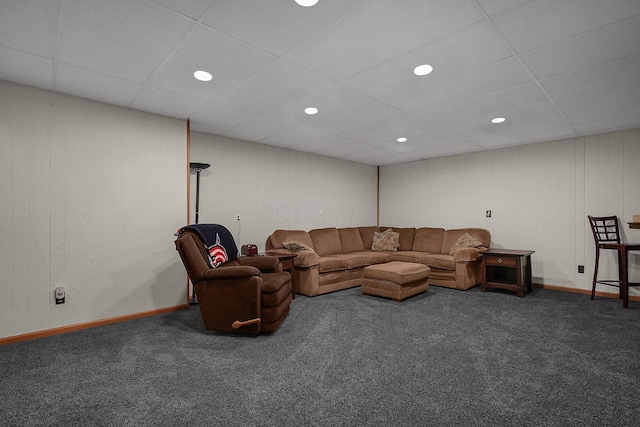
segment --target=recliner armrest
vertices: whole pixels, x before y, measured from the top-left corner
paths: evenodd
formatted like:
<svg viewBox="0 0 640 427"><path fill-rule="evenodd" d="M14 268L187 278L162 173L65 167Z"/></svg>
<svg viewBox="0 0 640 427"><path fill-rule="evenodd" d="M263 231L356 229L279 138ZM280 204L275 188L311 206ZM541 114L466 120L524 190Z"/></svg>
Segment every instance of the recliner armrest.
<svg viewBox="0 0 640 427"><path fill-rule="evenodd" d="M262 272L274 272L277 268L280 262L278 258L273 256L255 256L251 257L242 257L237 259L237 262L242 266L249 266L254 267L258 269Z"/></svg>
<svg viewBox="0 0 640 427"><path fill-rule="evenodd" d="M261 273L259 269L251 266L229 266L227 267L220 267L215 269L211 269L205 272L204 277L205 280L214 279L212 280L233 279L237 279L246 278L254 276L260 276Z"/></svg>

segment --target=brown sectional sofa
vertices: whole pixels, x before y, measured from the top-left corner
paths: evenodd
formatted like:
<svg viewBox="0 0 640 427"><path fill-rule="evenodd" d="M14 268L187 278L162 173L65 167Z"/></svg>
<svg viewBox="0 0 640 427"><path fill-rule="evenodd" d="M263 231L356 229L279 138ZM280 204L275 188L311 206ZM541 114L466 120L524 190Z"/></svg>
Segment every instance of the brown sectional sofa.
<svg viewBox="0 0 640 427"><path fill-rule="evenodd" d="M369 227L326 228L307 231L299 230L277 230L268 237L265 247L267 251L297 254L292 280L296 292L308 296L314 296L361 285L365 266L393 261L401 261L425 264L431 268L428 284L466 290L481 283L481 256L476 248L463 248L450 255L451 249L465 232L476 238L486 247L490 246L491 236L489 230L478 228L470 228L446 230L441 228L402 228L367 226ZM371 251L374 232L381 232L390 228L399 233L399 246L397 251ZM284 243L294 241L303 243L313 249L294 252L284 248Z"/></svg>

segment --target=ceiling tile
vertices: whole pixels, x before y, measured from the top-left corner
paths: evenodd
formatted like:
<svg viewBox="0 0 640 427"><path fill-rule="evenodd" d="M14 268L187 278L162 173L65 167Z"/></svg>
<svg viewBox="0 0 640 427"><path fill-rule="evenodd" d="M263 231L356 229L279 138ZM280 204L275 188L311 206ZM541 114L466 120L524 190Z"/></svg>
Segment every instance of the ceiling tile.
<svg viewBox="0 0 640 427"><path fill-rule="evenodd" d="M640 15L595 29L525 53L521 55L522 59L535 76L540 79L576 70L640 52Z"/></svg>
<svg viewBox="0 0 640 427"><path fill-rule="evenodd" d="M202 132L220 135L227 131L253 119L255 115L221 106L214 103L208 103L191 115L191 129Z"/></svg>
<svg viewBox="0 0 640 427"><path fill-rule="evenodd" d="M186 120L195 112L204 106L206 102L188 97L182 95L150 87L143 87L134 98L129 107L136 109L162 115L171 116Z"/></svg>
<svg viewBox="0 0 640 427"><path fill-rule="evenodd" d="M278 60L272 63L239 85L215 99L215 103L236 109L260 115L330 87L333 83L308 71L282 60Z"/></svg>
<svg viewBox="0 0 640 427"><path fill-rule="evenodd" d="M273 136L259 140L262 143L282 147L289 147L314 140L318 140L329 136L328 134L312 129L300 126L299 126Z"/></svg>
<svg viewBox="0 0 640 427"><path fill-rule="evenodd" d="M396 164L400 163L404 163L418 160L422 160L422 158L417 157L402 153L396 153L385 156L379 157L372 159L365 159L360 162L365 164L369 164L379 166Z"/></svg>
<svg viewBox="0 0 640 427"><path fill-rule="evenodd" d="M376 148L365 144L359 143L351 143L351 144L339 146L318 152L317 154L323 155L331 157L343 157L343 156L361 153L368 151L372 151L377 150Z"/></svg>
<svg viewBox="0 0 640 427"><path fill-rule="evenodd" d="M153 2L166 7L183 15L193 19L198 20L211 5L216 0L152 0Z"/></svg>
<svg viewBox="0 0 640 427"><path fill-rule="evenodd" d="M520 145L535 142L540 142L563 139L578 136L572 126L546 127L543 126L539 128L517 133L498 135L475 142L478 145L488 149Z"/></svg>
<svg viewBox="0 0 640 427"><path fill-rule="evenodd" d="M338 80L342 80L444 36L466 27L482 19L481 15L468 0L404 0L400 2L396 0L370 0L360 7L357 14L347 15L330 27L330 31L322 32L305 43L289 54L285 58L323 76Z"/></svg>
<svg viewBox="0 0 640 427"><path fill-rule="evenodd" d="M327 90L307 96L298 101L293 102L285 106L265 114L266 117L281 120L311 127L318 127L331 123L334 118L339 118L345 113L355 108L372 102L373 99L341 85L333 84ZM304 109L311 106L318 108L319 112L315 115L308 115L304 113Z"/></svg>
<svg viewBox="0 0 640 427"><path fill-rule="evenodd" d="M59 60L69 64L137 82L143 83L162 62L181 40L193 24L191 21L153 3L142 0L64 0L65 11L62 26Z"/></svg>
<svg viewBox="0 0 640 427"><path fill-rule="evenodd" d="M148 84L162 89L183 93L191 97L209 101L229 90L256 73L276 59L272 56L206 27L196 26L190 31L181 44L181 48L170 55L149 81ZM210 72L214 78L208 82L202 82L195 79L192 74L197 70L204 70Z"/></svg>
<svg viewBox="0 0 640 427"><path fill-rule="evenodd" d="M489 93L525 84L531 82L531 78L514 58L509 58L504 60L487 65L419 88L413 91L388 98L384 101L408 113L415 113L466 99L473 98Z"/></svg>
<svg viewBox="0 0 640 427"><path fill-rule="evenodd" d="M554 98L576 94L582 92L592 91L597 88L608 86L628 81L637 80L640 73L640 54L636 54L603 63L576 71L540 80L541 84L550 96Z"/></svg>
<svg viewBox="0 0 640 427"><path fill-rule="evenodd" d="M43 57L53 59L55 46L60 3L59 1L45 0L3 0L0 4L0 46L11 48Z"/></svg>
<svg viewBox="0 0 640 427"><path fill-rule="evenodd" d="M357 7L366 0L322 1L312 8L299 7L295 2L287 0L272 1L254 0L216 0L201 21L207 25L230 36L278 56L283 56Z"/></svg>
<svg viewBox="0 0 640 427"><path fill-rule="evenodd" d="M560 114L556 114L528 118L528 120L507 120L505 123L497 125L487 121L472 120L465 123L456 124L456 126L445 126L444 128L467 140L482 146L487 146L487 144L493 144L492 140L499 140L503 136L516 138L518 134L529 133L537 134L549 129L569 126L568 121ZM532 142L537 140L535 138Z"/></svg>
<svg viewBox="0 0 640 427"><path fill-rule="evenodd" d="M559 109L565 113L585 108L585 106L598 107L640 98L640 79L597 88L591 91L581 92L576 94L558 98L554 100Z"/></svg>
<svg viewBox="0 0 640 427"><path fill-rule="evenodd" d="M400 152L423 149L430 147L440 146L454 144L459 144L465 141L459 137L447 131L431 126L405 133L403 136L407 138L407 141L403 143L397 142L396 138L386 137L367 141L366 143L377 147L391 149Z"/></svg>
<svg viewBox="0 0 640 427"><path fill-rule="evenodd" d="M610 104L605 106L595 106L569 112L565 113L565 115L569 121L573 124L583 123L587 122L626 116L630 115L640 115L640 99L636 99L623 102Z"/></svg>
<svg viewBox="0 0 640 427"><path fill-rule="evenodd" d="M451 144L442 146L432 147L420 150L410 151L405 154L426 159L429 158L449 156L485 150L485 148L473 143L463 143L459 144Z"/></svg>
<svg viewBox="0 0 640 427"><path fill-rule="evenodd" d="M294 128L294 126L289 124L277 121L264 117L259 116L224 133L223 136L250 141L257 141L286 131Z"/></svg>
<svg viewBox="0 0 640 427"><path fill-rule="evenodd" d="M76 96L87 98L97 97L104 102L120 106L128 106L140 89L142 84L115 77L63 63L59 63L57 68L55 90ZM170 110L165 110L165 115L171 115L174 113Z"/></svg>
<svg viewBox="0 0 640 427"><path fill-rule="evenodd" d="M365 141L386 137L400 137L408 132L430 126L429 124L422 120L411 115L404 115L404 116L385 121L377 122L373 124L348 130L340 133L339 135L350 139L364 142Z"/></svg>
<svg viewBox="0 0 640 427"><path fill-rule="evenodd" d="M315 140L296 145L292 147L295 150L307 152L316 153L327 150L350 145L354 143L353 141L333 135L329 135L322 138Z"/></svg>
<svg viewBox="0 0 640 427"><path fill-rule="evenodd" d="M502 11L518 5L525 2L530 0L477 0L478 2L488 15L493 15Z"/></svg>
<svg viewBox="0 0 640 427"><path fill-rule="evenodd" d="M0 46L0 80L4 80L40 88L50 90L52 89L53 61L43 57L7 48Z"/></svg>
<svg viewBox="0 0 640 427"><path fill-rule="evenodd" d="M501 112L507 110L548 100L543 91L533 82L523 85L501 91L494 92L474 98L461 101L451 104L427 110L416 114L416 116L423 119L430 124L437 125L457 122L471 116L488 116L495 117ZM548 114L557 113L556 108ZM553 104L549 104L549 108L553 108Z"/></svg>
<svg viewBox="0 0 640 427"><path fill-rule="evenodd" d="M458 32L370 69L342 81L345 85L377 99L383 99L398 93L402 93L434 82L511 56L509 50L493 29L486 22L482 21ZM416 76L413 72L414 67L426 63L434 66L434 71L426 76Z"/></svg>
<svg viewBox="0 0 640 427"><path fill-rule="evenodd" d="M636 0L536 0L525 2L517 6L504 11L492 17L493 21L516 51L520 53L599 27L640 13L640 2Z"/></svg>
<svg viewBox="0 0 640 427"><path fill-rule="evenodd" d="M602 119L581 123L574 125L575 129L582 135L586 135L611 131L616 131L634 128L637 128L640 121L640 114L637 113L628 115Z"/></svg>

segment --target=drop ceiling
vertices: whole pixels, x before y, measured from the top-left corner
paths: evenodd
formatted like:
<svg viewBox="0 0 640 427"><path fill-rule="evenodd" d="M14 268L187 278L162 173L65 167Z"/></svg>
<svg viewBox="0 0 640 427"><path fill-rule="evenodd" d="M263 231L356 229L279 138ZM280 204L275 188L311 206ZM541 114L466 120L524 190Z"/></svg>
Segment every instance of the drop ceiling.
<svg viewBox="0 0 640 427"><path fill-rule="evenodd" d="M190 121L192 130L375 165L382 165L640 127L640 0L320 0L315 7L302 7L289 0L0 0L0 79ZM415 76L414 67L428 63L435 68L428 76ZM192 78L195 70L206 70L214 76L209 83ZM320 111L315 115L305 115L304 108L314 106ZM491 124L493 117L506 117L504 124ZM397 137L407 137L407 142L397 143Z"/></svg>

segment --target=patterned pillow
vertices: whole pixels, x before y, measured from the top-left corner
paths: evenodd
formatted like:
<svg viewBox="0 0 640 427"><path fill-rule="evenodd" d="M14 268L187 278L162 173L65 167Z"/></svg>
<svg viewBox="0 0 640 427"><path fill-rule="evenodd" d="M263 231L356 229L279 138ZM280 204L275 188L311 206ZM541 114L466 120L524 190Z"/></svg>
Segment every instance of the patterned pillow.
<svg viewBox="0 0 640 427"><path fill-rule="evenodd" d="M374 232L373 241L371 249L378 251L396 251L399 246L399 232L394 232L390 228L383 232Z"/></svg>
<svg viewBox="0 0 640 427"><path fill-rule="evenodd" d="M486 249L478 239L470 235L469 233L465 232L458 240L453 246L450 252L450 255L454 255L457 250L464 248L471 248Z"/></svg>
<svg viewBox="0 0 640 427"><path fill-rule="evenodd" d="M313 251L313 249L305 244L301 242L297 241L290 241L288 242L283 242L283 247L290 250L295 251L309 250Z"/></svg>

